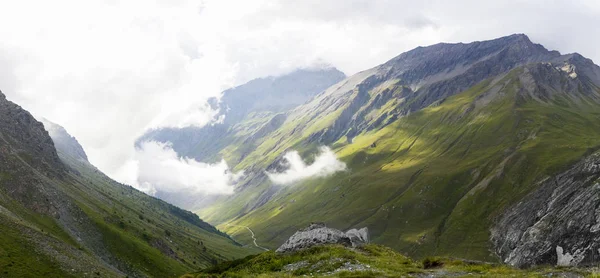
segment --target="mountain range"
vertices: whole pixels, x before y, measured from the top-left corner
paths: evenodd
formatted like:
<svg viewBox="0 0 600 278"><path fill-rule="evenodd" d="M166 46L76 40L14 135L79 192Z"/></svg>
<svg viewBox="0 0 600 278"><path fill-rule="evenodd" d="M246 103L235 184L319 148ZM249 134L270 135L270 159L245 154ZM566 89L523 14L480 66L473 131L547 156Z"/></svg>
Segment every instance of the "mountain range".
<svg viewBox="0 0 600 278"><path fill-rule="evenodd" d="M494 40L454 44L442 43L410 50L378 66L347 77L294 107L263 114L241 112L230 117L224 113L225 124L200 129L171 129L153 130L139 140L170 141L179 155L207 161L223 158L236 170L246 173L233 195L214 197L208 205L194 208L201 217L243 242L251 242L252 238L245 227L250 227L261 245L276 248L298 229L314 221L324 222L341 230L365 226L369 228L373 242L386 245L413 257L436 255L490 261L501 261L518 266L556 263L561 259L573 257L567 265L578 265L598 261L600 254L593 239L600 229L595 229L599 213L590 211L579 217L584 208L595 209L600 204L598 198L591 198L584 207L576 207L577 197L599 182L593 155L600 145L600 68L580 54L561 54L534 43L524 34L516 34ZM323 146L330 148L347 169L327 175L314 175L287 185L276 184L268 173L284 173L290 165L289 153L296 153L309 165L316 160ZM563 181L574 186L567 189L551 180ZM220 107L231 107L225 97ZM554 194L566 194L558 203ZM212 136L219 134L218 147ZM593 170L577 170L582 165ZM528 209L535 210L535 215L527 214ZM582 221L567 221L584 217Z"/></svg>
<svg viewBox="0 0 600 278"><path fill-rule="evenodd" d="M399 269L409 274L423 269L414 259L426 258L424 265L435 264L431 256L460 258L459 268L447 268L460 274L470 270L469 260L503 263L519 267L543 265L584 266L600 262L600 163L600 67L578 53L562 54L532 42L526 35L517 34L486 41L417 47L371 69L348 76L335 68L301 69L283 75L256 79L227 91L209 102L218 112L215 122L203 127L152 129L138 139L134 148L151 141L166 143L180 156L211 164L224 159L234 172L243 173L231 195L158 192L154 197L111 179L90 163L82 145L61 126L46 119L39 120L0 93L0 277L174 277L204 269L198 276L213 273L242 275L279 274L285 261L298 266L294 273L306 274L310 270L306 261L329 270L317 261L325 257L332 266L341 264L334 255L357 260L343 262L353 267L375 265L391 275ZM315 221L344 232L358 227L371 243L389 246L367 245L354 250L330 245L293 254L258 253L281 246L289 237ZM518 275L524 273L499 267L495 270ZM486 263L472 263L486 268Z"/></svg>

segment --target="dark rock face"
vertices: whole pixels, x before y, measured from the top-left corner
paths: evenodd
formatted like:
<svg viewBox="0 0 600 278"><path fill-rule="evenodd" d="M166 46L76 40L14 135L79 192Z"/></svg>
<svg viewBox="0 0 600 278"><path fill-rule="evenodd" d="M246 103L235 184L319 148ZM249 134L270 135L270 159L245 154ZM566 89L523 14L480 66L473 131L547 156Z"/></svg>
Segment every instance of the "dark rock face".
<svg viewBox="0 0 600 278"><path fill-rule="evenodd" d="M65 169L57 154L52 140L42 124L35 119L30 113L19 106L7 100L3 94L0 94L0 143L8 146L5 148L13 148L14 152L29 164L38 170L58 175Z"/></svg>
<svg viewBox="0 0 600 278"><path fill-rule="evenodd" d="M359 230L353 229L350 230L345 233L336 229L326 227L324 223L313 223L308 227L298 231L293 235L282 245L275 252L289 252L296 251L312 247L317 245L328 244L341 244L348 247L355 247L369 242L368 234L368 230L366 227Z"/></svg>
<svg viewBox="0 0 600 278"><path fill-rule="evenodd" d="M561 266L576 266L596 264L600 261L600 208L600 153L595 153L562 173L542 181L539 188L505 213L491 230L491 240L494 246L494 251L501 257L504 262L517 267L524 267L545 264L555 264Z"/></svg>
<svg viewBox="0 0 600 278"><path fill-rule="evenodd" d="M17 105L7 100L4 95L0 93L0 189L25 206L36 212L59 217L59 208L55 197L58 193L50 185L53 179L59 179L64 176L66 169L60 160L54 147L53 142L41 123L35 120L31 114Z"/></svg>

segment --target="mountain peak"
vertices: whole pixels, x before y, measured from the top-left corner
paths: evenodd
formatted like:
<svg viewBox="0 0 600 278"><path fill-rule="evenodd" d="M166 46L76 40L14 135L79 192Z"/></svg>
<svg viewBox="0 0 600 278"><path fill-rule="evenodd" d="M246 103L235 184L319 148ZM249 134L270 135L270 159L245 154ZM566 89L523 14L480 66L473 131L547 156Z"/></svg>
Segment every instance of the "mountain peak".
<svg viewBox="0 0 600 278"><path fill-rule="evenodd" d="M497 38L486 40L478 41L474 41L470 43L460 43L458 44L463 44L465 45L481 43L486 44L503 44L507 46L514 44L538 45L540 45L531 41L531 40L526 34L520 33L516 33L514 34L513 34Z"/></svg>
<svg viewBox="0 0 600 278"><path fill-rule="evenodd" d="M518 40L526 42L532 43L530 39L526 34L522 33L516 33L514 34L499 38L499 39L503 39Z"/></svg>
<svg viewBox="0 0 600 278"><path fill-rule="evenodd" d="M312 65L308 67L294 69L293 71L284 74L265 77L268 79L274 80L276 79L297 77L298 78L305 78L304 75L312 75L316 74L321 75L330 75L334 79L342 79L346 78L346 75L335 67L330 64L324 63ZM254 80L266 79L266 78L259 78Z"/></svg>
<svg viewBox="0 0 600 278"><path fill-rule="evenodd" d="M281 112L297 106L305 102L315 95L321 92L336 83L346 78L345 74L334 67L327 67L323 68L301 68L280 76L272 76L252 80L247 83L231 89L224 91L219 105L221 112L225 117L225 123L235 123L249 113L263 111L276 112Z"/></svg>
<svg viewBox="0 0 600 278"><path fill-rule="evenodd" d="M399 55L379 67L379 74L387 78L392 77L400 80L402 84L416 90L443 80L447 80L464 74L471 70L474 75L482 75L481 70L492 69L496 71L487 75L499 74L517 66L529 63L547 61L560 56L559 52L546 50L542 45L531 42L525 34L516 34L491 40L466 43L442 43L424 47L419 47Z"/></svg>
<svg viewBox="0 0 600 278"><path fill-rule="evenodd" d="M323 62L319 62L311 65L307 67L299 68L292 72L316 72L321 73L330 74L333 76L338 76L343 78L341 79L347 78L346 74L338 69L333 65L329 63Z"/></svg>

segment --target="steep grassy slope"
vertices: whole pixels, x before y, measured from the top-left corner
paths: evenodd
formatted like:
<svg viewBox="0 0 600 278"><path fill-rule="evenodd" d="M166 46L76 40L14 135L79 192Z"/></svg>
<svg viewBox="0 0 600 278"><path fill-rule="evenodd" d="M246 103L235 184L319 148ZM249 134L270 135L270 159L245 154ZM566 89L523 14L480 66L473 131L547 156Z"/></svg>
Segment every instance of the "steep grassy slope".
<svg viewBox="0 0 600 278"><path fill-rule="evenodd" d="M79 277L88 276L121 277L125 276L142 277L150 276L165 277L175 277L198 267L211 265L218 262L244 256L257 251L242 247L227 236L201 220L196 215L146 195L130 187L119 184L109 179L87 162L83 157L74 158L68 150L78 149L82 150L81 146L71 146L58 154L51 139L41 123L37 122L29 113L9 101L0 92L0 193L0 277Z"/></svg>
<svg viewBox="0 0 600 278"><path fill-rule="evenodd" d="M210 265L223 260L229 260L260 251L250 248L244 248L224 234L202 220L196 215L138 191L130 186L118 184L95 169L84 164L77 165L69 164L77 171L71 175L75 183L67 188L67 192L100 228L109 251L118 260L130 263L126 266L151 270L152 276L159 276L175 274L184 269L195 268L201 265ZM164 270L164 274L160 274L159 270Z"/></svg>
<svg viewBox="0 0 600 278"><path fill-rule="evenodd" d="M250 153L240 156L240 149L248 145L234 145L223 150L222 155L229 161L237 161L236 169L250 172L238 193L198 212L202 217L243 241L250 239L244 225L252 229L262 245L275 248L300 227L314 221L322 221L340 229L368 226L376 243L382 243L413 256L439 255L488 260L498 260L491 251L489 230L498 215L536 187L537 181L571 165L600 146L600 68L578 54L562 55L532 43L523 34L472 44L442 45L416 49L374 69L360 73L332 87L309 102L287 113L286 121L277 129L255 142ZM308 160L321 144L330 145L350 169L330 177L310 179L291 186L273 186L264 173L264 169L277 169L283 154L290 149L298 150Z"/></svg>

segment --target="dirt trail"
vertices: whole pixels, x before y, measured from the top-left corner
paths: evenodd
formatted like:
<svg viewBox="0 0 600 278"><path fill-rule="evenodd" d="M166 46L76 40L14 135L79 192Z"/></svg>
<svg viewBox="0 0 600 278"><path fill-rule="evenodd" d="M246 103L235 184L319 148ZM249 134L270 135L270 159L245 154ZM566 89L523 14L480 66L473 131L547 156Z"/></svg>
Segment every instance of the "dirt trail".
<svg viewBox="0 0 600 278"><path fill-rule="evenodd" d="M256 247L266 251L269 251L269 249L263 247L257 244L257 240L253 231L247 226L235 225L227 224L225 224L229 226L240 227L246 228L251 234L252 240L253 238L253 243Z"/></svg>

